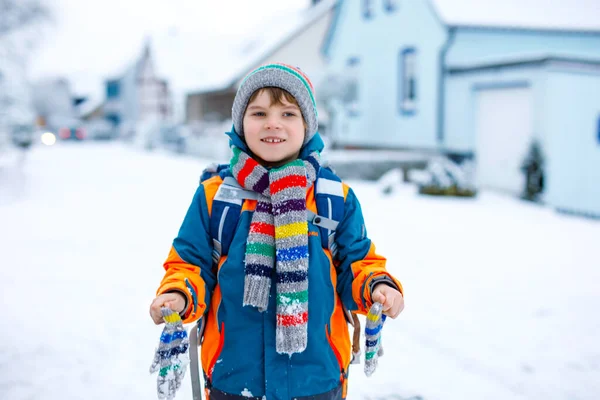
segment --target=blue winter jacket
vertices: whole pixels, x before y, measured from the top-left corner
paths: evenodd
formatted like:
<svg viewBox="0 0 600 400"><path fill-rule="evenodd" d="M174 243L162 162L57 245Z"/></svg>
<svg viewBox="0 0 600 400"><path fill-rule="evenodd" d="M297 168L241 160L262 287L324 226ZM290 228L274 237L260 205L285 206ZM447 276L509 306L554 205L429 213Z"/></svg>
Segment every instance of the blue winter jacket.
<svg viewBox="0 0 600 400"><path fill-rule="evenodd" d="M337 254L334 260L330 251L322 246L318 227L309 222L309 274L308 345L304 352L290 356L276 353L275 339L276 321L275 284L271 285L272 294L268 308L264 313L253 307L243 306L245 248L255 200L245 200L236 230L227 255L222 256L217 267L213 266L211 255L213 248L209 227L213 198L223 180L220 176L215 176L199 185L164 266L166 272L157 294L178 290L186 296L188 306L183 315L185 324L204 318L204 334L201 352L202 367L206 380L207 398L288 400L293 399L341 399L346 397L348 369L351 358L351 346L348 328L348 311L366 314L371 305L371 291L375 283L385 281L402 291L402 285L386 272L385 259L375 253L375 247L367 237L360 205L352 189L343 183L344 201L343 217L336 231ZM324 147L320 137L317 133L303 149L301 156ZM307 209L317 213L313 186L307 193ZM235 133L229 133L231 142L242 149L247 148Z"/></svg>

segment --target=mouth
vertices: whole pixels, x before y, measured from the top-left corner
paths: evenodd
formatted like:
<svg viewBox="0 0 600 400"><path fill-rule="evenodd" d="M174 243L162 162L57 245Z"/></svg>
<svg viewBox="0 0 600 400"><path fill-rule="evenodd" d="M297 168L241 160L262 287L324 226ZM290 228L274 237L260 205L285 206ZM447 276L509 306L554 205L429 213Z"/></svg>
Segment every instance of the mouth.
<svg viewBox="0 0 600 400"><path fill-rule="evenodd" d="M261 142L272 144L277 144L282 143L286 141L285 139L272 137L269 137L261 139Z"/></svg>

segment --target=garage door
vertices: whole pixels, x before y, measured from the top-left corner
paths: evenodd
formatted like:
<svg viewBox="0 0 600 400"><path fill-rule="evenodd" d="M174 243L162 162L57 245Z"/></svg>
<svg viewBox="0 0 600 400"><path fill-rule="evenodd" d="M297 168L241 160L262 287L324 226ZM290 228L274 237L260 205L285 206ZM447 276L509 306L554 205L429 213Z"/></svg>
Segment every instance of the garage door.
<svg viewBox="0 0 600 400"><path fill-rule="evenodd" d="M524 187L525 178L520 169L523 160L526 155L533 136L532 127L532 98L531 89L527 87L517 87L513 88L497 88L476 90L476 140L477 182L480 188L491 188L515 194L521 194Z"/></svg>

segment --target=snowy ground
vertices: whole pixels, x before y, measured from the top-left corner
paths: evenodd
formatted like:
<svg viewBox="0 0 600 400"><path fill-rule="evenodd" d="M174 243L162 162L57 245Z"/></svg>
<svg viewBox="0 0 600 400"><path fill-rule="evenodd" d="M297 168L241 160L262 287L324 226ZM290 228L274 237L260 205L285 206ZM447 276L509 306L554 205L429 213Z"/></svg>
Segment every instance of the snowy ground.
<svg viewBox="0 0 600 400"><path fill-rule="evenodd" d="M404 399L419 396L424 400L600 399L600 257L600 223L557 214L550 210L486 192L476 200L435 199L419 197L412 186L402 186L385 198L375 183L351 182L361 200L371 236L381 253L389 258L389 269L404 282L407 308L398 320L389 321L384 329L385 354L375 375L367 380L359 365L352 368L349 399ZM3 314L0 336L0 400L155 399L155 377L147 373L161 330L148 317L148 307L163 273L161 266L194 191L200 171L206 162L163 154L142 153L116 144L76 144L34 149L23 166L0 166L0 289ZM188 375L178 399L192 399Z"/></svg>

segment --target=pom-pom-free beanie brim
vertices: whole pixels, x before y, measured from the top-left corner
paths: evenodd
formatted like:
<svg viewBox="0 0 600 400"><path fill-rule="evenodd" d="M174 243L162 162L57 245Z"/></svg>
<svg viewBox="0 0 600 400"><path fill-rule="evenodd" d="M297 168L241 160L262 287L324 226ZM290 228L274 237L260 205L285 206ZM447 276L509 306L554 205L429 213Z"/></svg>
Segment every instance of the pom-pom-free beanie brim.
<svg viewBox="0 0 600 400"><path fill-rule="evenodd" d="M299 106L307 127L306 130L304 143L306 143L314 136L318 129L318 116L313 86L307 76L297 68L284 64L269 64L260 67L251 72L245 77L240 86L235 97L232 109L232 117L236 133L241 137L244 138L243 125L243 118L250 98L254 92L262 88L269 87L276 87L287 91L295 98Z"/></svg>

